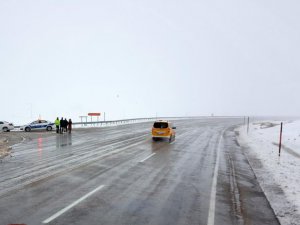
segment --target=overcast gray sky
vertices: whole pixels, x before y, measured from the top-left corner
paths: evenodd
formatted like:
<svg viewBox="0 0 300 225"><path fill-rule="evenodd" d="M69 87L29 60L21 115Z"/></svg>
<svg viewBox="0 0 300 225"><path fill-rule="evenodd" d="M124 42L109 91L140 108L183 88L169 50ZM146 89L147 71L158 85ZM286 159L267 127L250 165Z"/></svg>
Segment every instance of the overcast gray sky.
<svg viewBox="0 0 300 225"><path fill-rule="evenodd" d="M300 115L300 1L258 0L217 0L213 1L201 0L153 0L149 1L127 0L94 1L88 0L26 1L0 0L0 56L1 102L0 119L21 123L35 119L40 115L45 119L53 120L57 116L71 117L75 120L79 120L78 115L85 115L89 112L106 112L107 119L114 119L136 117L164 116L207 115L213 114L218 115Z"/></svg>

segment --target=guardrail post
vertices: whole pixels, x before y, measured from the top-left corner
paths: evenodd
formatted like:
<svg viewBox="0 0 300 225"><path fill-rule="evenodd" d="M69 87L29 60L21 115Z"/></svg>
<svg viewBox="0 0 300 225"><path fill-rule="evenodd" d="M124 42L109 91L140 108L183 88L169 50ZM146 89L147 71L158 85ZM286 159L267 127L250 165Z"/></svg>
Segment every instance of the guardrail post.
<svg viewBox="0 0 300 225"><path fill-rule="evenodd" d="M248 117L247 126L247 135L249 132L249 127L250 121L250 117Z"/></svg>
<svg viewBox="0 0 300 225"><path fill-rule="evenodd" d="M282 141L282 136L283 128L283 124L281 121L280 133L279 146L279 157L281 153Z"/></svg>

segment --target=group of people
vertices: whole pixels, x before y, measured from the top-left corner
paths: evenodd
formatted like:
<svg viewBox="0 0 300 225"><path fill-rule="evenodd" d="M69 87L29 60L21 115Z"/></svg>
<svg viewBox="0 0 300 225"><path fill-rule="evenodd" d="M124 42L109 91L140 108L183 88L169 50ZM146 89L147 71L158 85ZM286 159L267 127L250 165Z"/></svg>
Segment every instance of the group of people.
<svg viewBox="0 0 300 225"><path fill-rule="evenodd" d="M63 117L59 120L58 116L55 121L56 129L56 133L60 133L61 134L65 132L67 132L71 133L72 129L72 121L70 118L69 121L65 118L64 120Z"/></svg>

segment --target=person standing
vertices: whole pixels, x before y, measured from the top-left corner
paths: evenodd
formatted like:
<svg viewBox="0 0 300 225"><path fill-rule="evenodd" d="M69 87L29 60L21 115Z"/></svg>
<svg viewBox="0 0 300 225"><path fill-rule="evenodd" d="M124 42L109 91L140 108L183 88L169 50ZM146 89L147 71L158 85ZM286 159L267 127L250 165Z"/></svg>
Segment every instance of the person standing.
<svg viewBox="0 0 300 225"><path fill-rule="evenodd" d="M66 133L67 131L68 125L68 121L65 117L64 123L64 127Z"/></svg>
<svg viewBox="0 0 300 225"><path fill-rule="evenodd" d="M58 117L57 117L55 121L56 129L56 133L59 133L60 125L60 121Z"/></svg>
<svg viewBox="0 0 300 225"><path fill-rule="evenodd" d="M64 123L63 116L60 121L60 134L64 133L63 132L64 127L63 129L64 126Z"/></svg>
<svg viewBox="0 0 300 225"><path fill-rule="evenodd" d="M72 129L72 121L73 120L69 119L68 124L68 132L71 133Z"/></svg>

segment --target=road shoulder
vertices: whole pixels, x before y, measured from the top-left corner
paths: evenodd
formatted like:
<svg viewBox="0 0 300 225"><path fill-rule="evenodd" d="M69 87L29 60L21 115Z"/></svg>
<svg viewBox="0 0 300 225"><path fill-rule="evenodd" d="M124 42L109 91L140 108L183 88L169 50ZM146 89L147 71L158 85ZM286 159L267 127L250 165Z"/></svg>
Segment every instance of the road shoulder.
<svg viewBox="0 0 300 225"><path fill-rule="evenodd" d="M224 134L223 149L221 157L222 159L220 167L218 186L218 203L221 207L217 213L217 215L222 215L222 212L230 212L231 217L231 221L227 221L226 224L254 224L273 225L280 224L263 191L251 167L243 150L237 141L236 133L234 131L235 126L228 128ZM222 224L224 216L220 216L217 224Z"/></svg>

